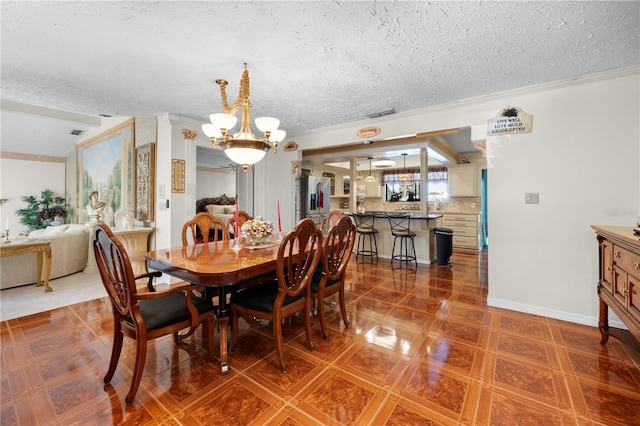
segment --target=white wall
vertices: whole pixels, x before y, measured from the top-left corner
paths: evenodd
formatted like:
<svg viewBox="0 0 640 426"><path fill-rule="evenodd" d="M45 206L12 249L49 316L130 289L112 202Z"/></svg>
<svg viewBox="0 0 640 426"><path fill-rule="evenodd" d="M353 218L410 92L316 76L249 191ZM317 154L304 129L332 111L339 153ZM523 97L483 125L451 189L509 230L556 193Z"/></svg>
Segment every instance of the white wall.
<svg viewBox="0 0 640 426"><path fill-rule="evenodd" d="M535 115L532 134L497 137L491 144L499 151L489 171L489 227L491 231L489 265L490 277L489 304L595 325L598 312L596 288L598 269L598 250L591 224L632 226L639 213L638 189L640 182L638 155L640 149L639 116L639 81L636 75L551 90L511 100L511 104L520 106ZM524 192L540 192L540 205L524 205Z"/></svg>
<svg viewBox="0 0 640 426"><path fill-rule="evenodd" d="M597 259L598 250L591 224L632 226L640 213L640 137L638 121L640 115L639 88L640 75L638 66L612 72L499 94L421 111L416 111L291 136L288 140L295 140L302 149L342 145L357 141L356 130L373 124L382 129L380 138L468 126L483 126L502 109L510 105L519 107L533 116L533 133L489 138L490 154L488 165L488 213L490 234L489 277L489 304L592 325L597 324L598 307L596 288L598 270ZM268 195L288 185L282 181L284 174L274 171L289 168L287 156L268 156L267 161L271 173L265 175ZM524 205L524 192L540 192L540 205ZM292 198L287 198L285 210L293 209Z"/></svg>
<svg viewBox="0 0 640 426"><path fill-rule="evenodd" d="M7 218L9 222L10 236L16 236L21 232L29 228L19 223L20 217L14 214L16 210L28 206L22 201L21 196L33 195L39 197L44 188L53 190L54 194L67 197L65 190L65 157L60 157L57 162L49 161L39 161L19 159L0 158L0 198L8 200L0 204L0 222L3 234L6 227ZM33 156L25 156L25 158L33 158Z"/></svg>
<svg viewBox="0 0 640 426"><path fill-rule="evenodd" d="M215 169L199 167L196 171L196 199L215 197L225 194L230 197L234 197L236 192L236 185L235 187L236 176L235 172L230 172L230 170Z"/></svg>

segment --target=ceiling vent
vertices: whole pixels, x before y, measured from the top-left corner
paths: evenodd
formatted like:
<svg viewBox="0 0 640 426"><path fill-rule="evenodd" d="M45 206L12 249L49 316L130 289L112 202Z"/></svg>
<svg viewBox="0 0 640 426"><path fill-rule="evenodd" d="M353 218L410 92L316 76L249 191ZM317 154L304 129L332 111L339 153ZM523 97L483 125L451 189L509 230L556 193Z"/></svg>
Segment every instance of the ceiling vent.
<svg viewBox="0 0 640 426"><path fill-rule="evenodd" d="M376 118L388 115L396 114L396 110L394 109L390 109L388 110L387 110L370 114L369 114L365 117L370 118Z"/></svg>
<svg viewBox="0 0 640 426"><path fill-rule="evenodd" d="M82 134L83 132L83 130L82 130L75 129L71 130L70 134L73 135L78 136Z"/></svg>

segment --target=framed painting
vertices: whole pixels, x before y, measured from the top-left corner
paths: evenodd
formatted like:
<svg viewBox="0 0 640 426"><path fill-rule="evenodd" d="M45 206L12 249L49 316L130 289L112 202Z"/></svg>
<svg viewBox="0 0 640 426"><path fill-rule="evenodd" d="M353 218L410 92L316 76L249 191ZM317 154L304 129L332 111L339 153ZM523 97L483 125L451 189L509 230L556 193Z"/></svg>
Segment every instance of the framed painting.
<svg viewBox="0 0 640 426"><path fill-rule="evenodd" d="M137 219L146 222L150 222L154 221L154 213L155 207L154 203L155 175L155 144L151 143L135 148L136 154L136 195L135 199L136 207L135 211Z"/></svg>
<svg viewBox="0 0 640 426"><path fill-rule="evenodd" d="M114 214L120 210L133 210L135 186L133 164L134 152L134 119L132 118L88 140L76 145L76 216L80 224L87 221L88 217L85 207L89 200L89 194L93 191L98 191L99 200L107 203L107 207L103 213L103 220L112 227L114 223Z"/></svg>
<svg viewBox="0 0 640 426"><path fill-rule="evenodd" d="M186 173L185 160L177 159L172 159L172 193L185 193L185 175Z"/></svg>

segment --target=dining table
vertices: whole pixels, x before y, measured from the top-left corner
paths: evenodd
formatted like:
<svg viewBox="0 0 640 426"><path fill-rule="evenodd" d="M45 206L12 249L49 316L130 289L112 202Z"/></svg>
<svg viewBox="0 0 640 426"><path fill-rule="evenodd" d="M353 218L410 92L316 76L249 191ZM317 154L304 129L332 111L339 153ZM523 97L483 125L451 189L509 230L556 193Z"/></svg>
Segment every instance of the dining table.
<svg viewBox="0 0 640 426"><path fill-rule="evenodd" d="M219 325L221 373L225 374L229 371L228 358L228 324L233 293L239 288L257 284L275 276L280 241L274 240L258 244L236 245L235 240L226 240L157 250L146 253L147 266L149 270L155 270L203 287L206 299L214 301L216 317Z"/></svg>

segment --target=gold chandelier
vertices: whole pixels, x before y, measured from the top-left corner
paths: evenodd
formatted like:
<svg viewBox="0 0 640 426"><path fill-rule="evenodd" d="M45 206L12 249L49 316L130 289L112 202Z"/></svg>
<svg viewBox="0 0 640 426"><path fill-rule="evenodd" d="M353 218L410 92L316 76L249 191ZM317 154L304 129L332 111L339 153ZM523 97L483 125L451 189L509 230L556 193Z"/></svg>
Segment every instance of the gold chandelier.
<svg viewBox="0 0 640 426"><path fill-rule="evenodd" d="M255 137L251 129L250 113L251 105L249 98L250 87L249 80L249 73L245 62L245 68L240 83L239 96L231 108L228 104L226 93L227 80L217 78L216 83L220 85L221 96L224 113L214 113L210 115L211 124L202 124L203 132L211 139L213 148L219 145L224 151L228 158L236 163L241 164L245 173L249 165L259 162L271 148L277 153L277 144L285 138L287 132L277 129L281 121L272 117L258 117L255 121L256 127L264 133L264 138L259 139ZM232 135L227 133L235 126L237 119L235 114L241 106L241 126L239 132Z"/></svg>

